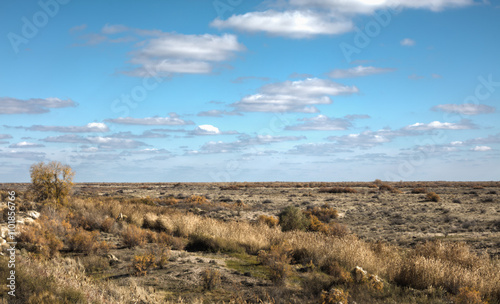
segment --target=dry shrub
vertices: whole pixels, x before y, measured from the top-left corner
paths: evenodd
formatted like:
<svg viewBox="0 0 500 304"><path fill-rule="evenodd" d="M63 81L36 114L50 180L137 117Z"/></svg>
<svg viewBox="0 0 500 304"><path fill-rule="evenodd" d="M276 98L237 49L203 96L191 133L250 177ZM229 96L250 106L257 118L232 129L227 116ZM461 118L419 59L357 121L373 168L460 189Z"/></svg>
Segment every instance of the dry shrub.
<svg viewBox="0 0 500 304"><path fill-rule="evenodd" d="M380 192L384 192L387 191L391 193L400 193L402 192L398 189L394 187L389 184L385 183L380 183L378 184L379 190Z"/></svg>
<svg viewBox="0 0 500 304"><path fill-rule="evenodd" d="M434 192L428 192L426 196L427 200L435 202L439 202L440 200L440 199L439 195Z"/></svg>
<svg viewBox="0 0 500 304"><path fill-rule="evenodd" d="M204 269L200 274L202 285L204 290L212 290L216 288L221 282L221 276L219 271L214 269Z"/></svg>
<svg viewBox="0 0 500 304"><path fill-rule="evenodd" d="M423 194L427 193L427 189L425 188L413 188L411 192L413 194Z"/></svg>
<svg viewBox="0 0 500 304"><path fill-rule="evenodd" d="M151 253L145 253L147 254L139 255L135 255L132 262L132 271L135 276L143 276L147 274L148 270L154 269L156 266L155 260L155 256Z"/></svg>
<svg viewBox="0 0 500 304"><path fill-rule="evenodd" d="M306 210L305 213L308 214L316 216L319 220L325 223L327 223L334 219L338 219L338 211L327 204L324 205L319 207L315 207L311 209Z"/></svg>
<svg viewBox="0 0 500 304"><path fill-rule="evenodd" d="M462 242L444 243L440 241L429 241L424 243L417 246L414 253L421 256L428 258L432 258L457 264L470 269L480 266L481 260L476 254L472 252L466 244Z"/></svg>
<svg viewBox="0 0 500 304"><path fill-rule="evenodd" d="M334 187L330 188L320 188L319 191L321 193L357 193L357 190L354 189L349 187Z"/></svg>
<svg viewBox="0 0 500 304"><path fill-rule="evenodd" d="M320 267L321 271L333 277L333 283L338 284L348 284L353 283L353 280L351 274L336 261L334 257L329 257L323 261L321 266Z"/></svg>
<svg viewBox="0 0 500 304"><path fill-rule="evenodd" d="M146 233L140 228L132 224L129 224L122 233L121 235L125 246L131 248L138 246L142 246L145 244L146 240Z"/></svg>
<svg viewBox="0 0 500 304"><path fill-rule="evenodd" d="M68 236L68 243L70 250L78 252L82 252L88 254L97 250L98 239L99 237L99 232L95 231L91 232L84 230L81 228L77 228L72 234Z"/></svg>
<svg viewBox="0 0 500 304"><path fill-rule="evenodd" d="M18 240L20 248L24 248L29 251L38 254L43 258L49 258L53 257L58 254L60 250L64 247L64 244L52 231L43 229L44 228L39 226L33 225L35 226L27 226L23 229L19 235Z"/></svg>
<svg viewBox="0 0 500 304"><path fill-rule="evenodd" d="M279 219L273 216L261 215L258 218L258 223L264 224L270 227L276 227L279 223Z"/></svg>
<svg viewBox="0 0 500 304"><path fill-rule="evenodd" d="M332 288L330 291L323 291L321 295L321 304L347 304L348 302L349 293L348 292L341 289Z"/></svg>
<svg viewBox="0 0 500 304"><path fill-rule="evenodd" d="M116 221L112 218L110 217L108 217L104 219L101 224L101 230L105 232L110 233L112 230Z"/></svg>
<svg viewBox="0 0 500 304"><path fill-rule="evenodd" d="M260 262L264 265L268 267L270 274L270 278L275 284L280 285L284 285L286 278L291 274L291 268L290 264L291 259L290 255L291 251L291 247L285 244L278 245L273 245L269 251L260 251L258 255Z"/></svg>
<svg viewBox="0 0 500 304"><path fill-rule="evenodd" d="M81 259L81 263L84 268L86 273L97 273L102 272L109 269L110 267L109 260L106 258L101 256L89 255L91 256L86 256L82 258Z"/></svg>
<svg viewBox="0 0 500 304"><path fill-rule="evenodd" d="M460 288L458 295L455 298L455 303L458 304L481 304L486 303L482 301L480 292L476 290L472 289L468 287L467 287Z"/></svg>
<svg viewBox="0 0 500 304"><path fill-rule="evenodd" d="M186 246L186 250L193 251L201 251L219 253L217 252L226 253L241 253L245 252L245 248L241 246L238 242L233 240L229 240L219 237L214 237L206 234L200 233L196 233L189 236L189 241Z"/></svg>
<svg viewBox="0 0 500 304"><path fill-rule="evenodd" d="M198 195L193 195L184 200L185 203L195 205L202 205L211 203L207 200L207 198L206 197Z"/></svg>

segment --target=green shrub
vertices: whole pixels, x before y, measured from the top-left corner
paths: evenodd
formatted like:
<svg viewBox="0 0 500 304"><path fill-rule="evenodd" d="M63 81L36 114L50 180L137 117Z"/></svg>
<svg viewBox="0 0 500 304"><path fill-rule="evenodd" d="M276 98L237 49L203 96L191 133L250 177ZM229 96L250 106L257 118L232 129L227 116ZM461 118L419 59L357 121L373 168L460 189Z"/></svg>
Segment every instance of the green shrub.
<svg viewBox="0 0 500 304"><path fill-rule="evenodd" d="M294 206L287 206L279 215L279 223L282 229L282 231L299 230L305 231L310 225L310 221L304 213L298 208Z"/></svg>

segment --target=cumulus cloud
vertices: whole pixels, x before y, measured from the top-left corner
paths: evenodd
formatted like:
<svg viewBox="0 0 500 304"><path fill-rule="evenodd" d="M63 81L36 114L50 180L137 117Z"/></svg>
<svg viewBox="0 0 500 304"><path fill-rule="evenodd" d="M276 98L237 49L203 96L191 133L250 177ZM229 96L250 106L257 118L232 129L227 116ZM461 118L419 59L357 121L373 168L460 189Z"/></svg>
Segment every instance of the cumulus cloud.
<svg viewBox="0 0 500 304"><path fill-rule="evenodd" d="M206 143L201 147L199 151L191 151L187 154L198 154L203 153L207 154L212 153L227 153L238 152L242 150L253 146L264 145L288 141L296 141L301 140L306 138L302 136L282 136L262 135L258 135L253 137L246 135L240 135L237 141L231 142L215 141L211 141Z"/></svg>
<svg viewBox="0 0 500 304"><path fill-rule="evenodd" d="M441 11L445 9L459 7L469 6L474 4L474 0L425 0L421 1L407 0L379 0L375 1L357 0L348 1L342 0L290 0L290 4L297 6L303 6L307 7L314 6L331 10L345 14L373 14L376 10L393 8L396 9L402 9L406 8L411 9L424 9L434 11Z"/></svg>
<svg viewBox="0 0 500 304"><path fill-rule="evenodd" d="M344 135L340 136L331 136L326 139L333 141L337 143L339 147L349 147L370 148L374 146L383 144L392 141L395 137L412 135L411 133L398 130L392 130L388 128L376 131L372 131L368 130L361 133Z"/></svg>
<svg viewBox="0 0 500 304"><path fill-rule="evenodd" d="M417 43L415 41L409 38L406 38L402 40L401 39L400 44L403 46L413 46Z"/></svg>
<svg viewBox="0 0 500 304"><path fill-rule="evenodd" d="M345 130L353 126L352 125L351 121L345 118L329 118L328 116L320 115L310 118L303 118L298 121L304 121L304 123L292 126L288 126L284 129L289 130L299 130L303 131L307 130L322 131Z"/></svg>
<svg viewBox="0 0 500 304"><path fill-rule="evenodd" d="M292 81L288 81L266 85L260 88L258 94L248 95L232 105L236 110L244 112L294 112L315 113L319 110L313 105L324 104L331 104L333 100L328 96L337 95L347 95L359 92L358 88L354 86L346 86L329 80L313 78L308 78L304 80Z"/></svg>
<svg viewBox="0 0 500 304"><path fill-rule="evenodd" d="M454 123L434 121L430 123L416 123L405 127L404 129L407 130L428 131L431 130L459 130L474 129L478 127L467 119L463 119L458 123Z"/></svg>
<svg viewBox="0 0 500 304"><path fill-rule="evenodd" d="M23 141L15 144L12 144L8 147L11 148L37 148L46 147L42 144L40 144Z"/></svg>
<svg viewBox="0 0 500 304"><path fill-rule="evenodd" d="M354 26L351 20L347 20L343 18L337 18L324 14L317 13L309 10L293 10L280 12L272 10L258 12L251 12L241 15L233 15L226 20L216 19L209 25L220 29L227 28L233 28L240 31L251 32L265 32L269 34L289 37L294 38L305 38L317 35L328 35L341 34L352 30Z"/></svg>
<svg viewBox="0 0 500 304"><path fill-rule="evenodd" d="M397 69L391 68L382 68L370 66L363 66L362 65L347 69L336 69L330 72L328 76L332 78L348 78L359 77L378 74L386 73L395 71Z"/></svg>
<svg viewBox="0 0 500 304"><path fill-rule="evenodd" d="M120 124L137 125L191 125L195 123L191 121L186 121L182 119L175 113L170 113L168 117L159 117L157 116L153 117L139 118L125 117L121 117L114 119L106 119L107 123L108 122Z"/></svg>
<svg viewBox="0 0 500 304"><path fill-rule="evenodd" d="M470 149L473 151L480 152L482 152L491 151L492 149L491 147L487 146L476 146Z"/></svg>
<svg viewBox="0 0 500 304"><path fill-rule="evenodd" d="M482 104L442 104L433 107L432 110L435 111L440 111L465 115L475 115L482 114L493 113L497 110L494 107Z"/></svg>
<svg viewBox="0 0 500 304"><path fill-rule="evenodd" d="M14 127L17 128L21 128L30 131L55 132L68 133L82 133L103 132L107 132L110 130L106 124L93 122L88 124L84 126L54 126L34 125L30 127Z"/></svg>
<svg viewBox="0 0 500 304"><path fill-rule="evenodd" d="M50 111L50 109L71 107L75 107L78 105L70 99L62 100L58 98L34 98L25 100L8 97L0 97L0 114L39 114L46 113Z"/></svg>
<svg viewBox="0 0 500 304"><path fill-rule="evenodd" d="M56 143L76 143L93 144L97 145L99 149L134 149L143 146L147 146L145 143L131 139L110 137L94 136L85 137L73 134L64 135L44 138L40 141Z"/></svg>
<svg viewBox="0 0 500 304"><path fill-rule="evenodd" d="M140 44L139 48L133 52L130 62L137 67L132 70L124 73L133 76L169 76L173 74L204 74L211 73L216 63L220 62L227 61L233 58L236 52L244 50L244 46L238 42L236 35L224 34L220 36L208 34L200 35L186 35L174 33L161 33L161 34Z"/></svg>
<svg viewBox="0 0 500 304"><path fill-rule="evenodd" d="M198 113L197 116L205 116L214 117L233 116L244 116L241 113L234 111L216 110L211 110L207 111L203 111Z"/></svg>
<svg viewBox="0 0 500 304"><path fill-rule="evenodd" d="M216 127L212 125L200 125L195 128L196 129L192 132L194 136L195 135L217 135L221 134L221 131Z"/></svg>

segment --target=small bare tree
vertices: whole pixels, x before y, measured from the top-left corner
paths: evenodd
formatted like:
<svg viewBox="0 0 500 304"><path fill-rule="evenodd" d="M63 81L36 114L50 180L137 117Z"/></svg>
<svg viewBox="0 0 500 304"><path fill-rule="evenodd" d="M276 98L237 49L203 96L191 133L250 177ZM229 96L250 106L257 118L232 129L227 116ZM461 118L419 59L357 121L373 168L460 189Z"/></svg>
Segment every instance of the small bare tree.
<svg viewBox="0 0 500 304"><path fill-rule="evenodd" d="M74 173L70 166L61 164L60 162L53 161L46 164L42 162L31 165L30 171L32 186L37 201L51 201L60 204L65 204L73 185L72 179L73 181Z"/></svg>

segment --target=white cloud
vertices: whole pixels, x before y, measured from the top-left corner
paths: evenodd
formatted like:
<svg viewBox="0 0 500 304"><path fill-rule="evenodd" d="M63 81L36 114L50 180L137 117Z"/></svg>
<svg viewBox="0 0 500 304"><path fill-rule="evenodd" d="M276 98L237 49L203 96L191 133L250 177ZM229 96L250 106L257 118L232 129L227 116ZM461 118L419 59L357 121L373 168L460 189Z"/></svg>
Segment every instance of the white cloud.
<svg viewBox="0 0 500 304"><path fill-rule="evenodd" d="M358 88L354 86L346 86L328 80L313 78L295 81L288 81L266 85L260 88L258 94L250 95L245 96L239 101L231 105L239 111L248 112L294 112L315 113L319 110L313 105L333 103L329 96L336 95L345 95L359 92Z"/></svg>
<svg viewBox="0 0 500 304"><path fill-rule="evenodd" d="M391 68L381 68L370 66L363 66L359 66L347 69L336 69L330 72L328 76L332 78L348 78L359 77L378 74L386 73L395 71L397 69Z"/></svg>
<svg viewBox="0 0 500 304"><path fill-rule="evenodd" d="M462 119L459 123L454 123L434 121L430 123L416 123L405 127L402 129L407 130L425 131L441 129L442 130L460 130L473 129L478 128L471 121L466 119Z"/></svg>
<svg viewBox="0 0 500 304"><path fill-rule="evenodd" d="M465 115L476 115L481 114L494 113L496 109L491 106L480 104L442 104L433 107L432 110L435 111L444 111L444 112L460 114Z"/></svg>
<svg viewBox="0 0 500 304"><path fill-rule="evenodd" d="M114 119L108 119L105 121L119 124L138 125L190 125L195 124L191 121L186 121L182 119L175 113L170 113L168 117L159 117L157 116L153 117L139 118L125 117L121 117Z"/></svg>
<svg viewBox="0 0 500 304"><path fill-rule="evenodd" d="M11 135L7 134L0 134L0 139L10 139L13 137Z"/></svg>
<svg viewBox="0 0 500 304"><path fill-rule="evenodd" d="M233 28L240 31L253 32L265 32L269 34L297 38L304 38L316 35L331 35L344 33L353 30L353 23L349 20L334 18L324 14L320 14L309 10L301 11L297 10L280 12L270 10L261 12L251 12L241 15L232 15L228 20L215 19L210 25L219 28Z"/></svg>
<svg viewBox="0 0 500 304"><path fill-rule="evenodd" d="M46 113L50 111L50 109L71 107L75 107L78 105L70 99L62 100L58 98L34 98L25 100L8 97L0 97L0 114L37 114Z"/></svg>
<svg viewBox="0 0 500 304"><path fill-rule="evenodd" d="M468 6L474 4L473 0L422 0L420 1L410 0L332 0L289 0L292 5L309 7L314 6L320 7L332 10L336 12L347 14L370 14L378 10L392 8L396 9L400 8L419 9L424 9L434 11L440 11L449 8Z"/></svg>
<svg viewBox="0 0 500 304"><path fill-rule="evenodd" d="M194 135L217 135L221 134L221 131L216 127L212 125L198 125L193 132Z"/></svg>
<svg viewBox="0 0 500 304"><path fill-rule="evenodd" d="M341 130L345 130L352 126L351 121L345 118L341 119L342 118L330 118L327 116L321 114L311 118L307 118L299 119L299 121L304 121L304 123L292 126L287 126L285 130L307 130L324 131Z"/></svg>
<svg viewBox="0 0 500 304"><path fill-rule="evenodd" d="M24 141L14 144L12 144L8 147L11 148L40 148L45 146L42 144L33 143Z"/></svg>
<svg viewBox="0 0 500 304"><path fill-rule="evenodd" d="M235 52L241 51L246 48L237 41L236 35L224 34L220 36L208 34L200 35L187 35L172 33L162 33L161 35L146 41L140 45L138 50L132 52L133 56L130 62L139 67L125 73L134 76L146 76L165 75L169 76L176 73L187 74L206 74L212 72L215 63L226 61L234 57Z"/></svg>
<svg viewBox="0 0 500 304"><path fill-rule="evenodd" d="M352 152L352 150L340 147L335 143L308 143L304 144L298 145L286 152L290 154L309 155L330 155L339 153Z"/></svg>
<svg viewBox="0 0 500 304"><path fill-rule="evenodd" d="M392 141L392 139L398 136L402 136L405 134L399 131L394 131L390 129L384 129L376 131L370 131L368 130L361 133L344 135L340 136L331 136L326 139L333 141L337 143L339 148L344 147L350 147L371 148L371 147Z"/></svg>
<svg viewBox="0 0 500 304"><path fill-rule="evenodd" d="M72 133L99 132L107 132L110 130L106 124L93 122L94 123L89 123L85 126L54 126L32 125L34 126L23 128L30 131L54 132Z"/></svg>
<svg viewBox="0 0 500 304"><path fill-rule="evenodd" d="M146 144L142 142L131 139L118 138L110 137L94 136L90 137L84 137L77 135L71 134L45 138L41 140L45 142L60 143L78 143L93 144L97 145L99 149L134 149L142 146L146 146Z"/></svg>
<svg viewBox="0 0 500 304"><path fill-rule="evenodd" d="M473 151L477 151L480 152L491 151L492 149L491 147L487 146L474 146L476 147L470 149Z"/></svg>
<svg viewBox="0 0 500 304"><path fill-rule="evenodd" d="M234 111L216 110L210 110L208 111L203 111L198 113L197 116L202 116L217 117L221 117L225 115L228 116L242 116L242 114Z"/></svg>
<svg viewBox="0 0 500 304"><path fill-rule="evenodd" d="M305 139L305 137L301 136L282 136L262 135L258 135L254 137L251 137L247 135L241 135L238 140L233 142L213 141L208 142L203 145L200 150L196 150L188 152L188 154L197 154L220 153L227 153L238 152L244 149L247 149L253 146L265 145L269 144L282 142L289 141L295 141Z"/></svg>
<svg viewBox="0 0 500 304"><path fill-rule="evenodd" d="M409 38L406 38L402 40L401 39L400 44L403 46L413 46L417 43L415 41Z"/></svg>

